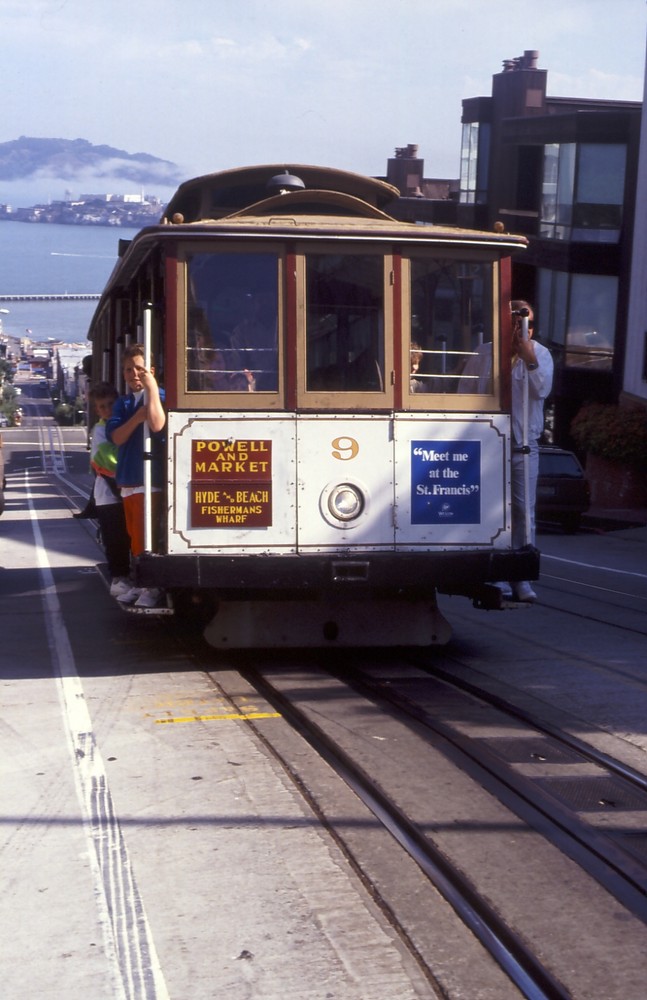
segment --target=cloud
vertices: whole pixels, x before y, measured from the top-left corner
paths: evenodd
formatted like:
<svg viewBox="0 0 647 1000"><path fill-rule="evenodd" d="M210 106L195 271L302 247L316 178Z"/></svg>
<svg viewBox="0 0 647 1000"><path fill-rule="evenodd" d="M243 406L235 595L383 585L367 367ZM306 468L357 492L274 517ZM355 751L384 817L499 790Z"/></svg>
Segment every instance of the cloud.
<svg viewBox="0 0 647 1000"><path fill-rule="evenodd" d="M643 79L637 75L606 72L592 67L585 72L575 75L557 71L551 71L548 80L550 96L575 96L585 99L631 101L640 100L643 88Z"/></svg>
<svg viewBox="0 0 647 1000"><path fill-rule="evenodd" d="M548 69L548 95L635 100L642 99L645 0L570 0L406 0L398 6L390 0L287 0L275 5L262 0L19 0L0 0L0 31L3 41L3 111L0 139L10 140L24 132L36 135L80 135L124 149L146 149L185 165L183 177L247 163L299 159L381 173L391 148L417 141L433 173L456 174L460 149L461 99L491 93L492 75L500 70L502 60L534 47L540 51L540 66Z"/></svg>
<svg viewBox="0 0 647 1000"><path fill-rule="evenodd" d="M0 202L20 207L63 197L65 192L70 191L75 196L84 193L130 193L143 189L165 201L185 176L175 164L144 153L129 154L106 146L94 146L85 140L46 139L22 137L16 141L0 144Z"/></svg>

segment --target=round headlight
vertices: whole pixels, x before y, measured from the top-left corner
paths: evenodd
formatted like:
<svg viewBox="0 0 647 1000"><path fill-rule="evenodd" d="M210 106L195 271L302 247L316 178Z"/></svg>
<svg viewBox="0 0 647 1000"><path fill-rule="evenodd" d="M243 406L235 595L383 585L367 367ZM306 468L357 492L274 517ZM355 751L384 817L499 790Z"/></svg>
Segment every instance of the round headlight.
<svg viewBox="0 0 647 1000"><path fill-rule="evenodd" d="M350 521L360 516L364 508L364 499L362 494L353 484L343 483L333 488L330 493L328 499L328 507L331 514L337 519L341 521Z"/></svg>

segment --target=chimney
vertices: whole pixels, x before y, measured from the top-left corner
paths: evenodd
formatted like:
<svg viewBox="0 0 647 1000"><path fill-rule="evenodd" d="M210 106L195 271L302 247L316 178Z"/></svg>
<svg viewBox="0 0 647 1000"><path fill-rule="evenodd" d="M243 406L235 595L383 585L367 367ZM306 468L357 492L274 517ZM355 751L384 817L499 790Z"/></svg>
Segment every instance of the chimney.
<svg viewBox="0 0 647 1000"><path fill-rule="evenodd" d="M512 59L507 59L503 61L503 72L512 72L518 70L536 70L539 54L538 50L525 50L522 56L516 57Z"/></svg>

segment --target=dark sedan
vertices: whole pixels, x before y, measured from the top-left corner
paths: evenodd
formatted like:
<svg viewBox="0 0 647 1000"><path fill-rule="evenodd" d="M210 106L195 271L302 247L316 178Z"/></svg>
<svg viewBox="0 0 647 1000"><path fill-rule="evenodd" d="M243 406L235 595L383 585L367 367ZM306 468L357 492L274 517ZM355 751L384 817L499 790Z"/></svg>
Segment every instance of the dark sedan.
<svg viewBox="0 0 647 1000"><path fill-rule="evenodd" d="M566 531L575 532L580 526L583 513L587 511L590 505L590 490L582 466L574 453L552 446L541 446L539 452L539 471L537 489L536 521L558 522Z"/></svg>

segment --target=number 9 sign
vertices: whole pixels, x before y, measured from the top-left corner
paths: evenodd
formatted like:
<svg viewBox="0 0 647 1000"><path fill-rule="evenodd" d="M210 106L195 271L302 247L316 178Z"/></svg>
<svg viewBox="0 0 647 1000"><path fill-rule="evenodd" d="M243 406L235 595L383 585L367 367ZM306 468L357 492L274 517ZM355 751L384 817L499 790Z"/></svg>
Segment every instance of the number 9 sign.
<svg viewBox="0 0 647 1000"><path fill-rule="evenodd" d="M354 459L359 453L359 444L354 438L343 436L332 440L332 456L336 459L342 461L349 461Z"/></svg>

